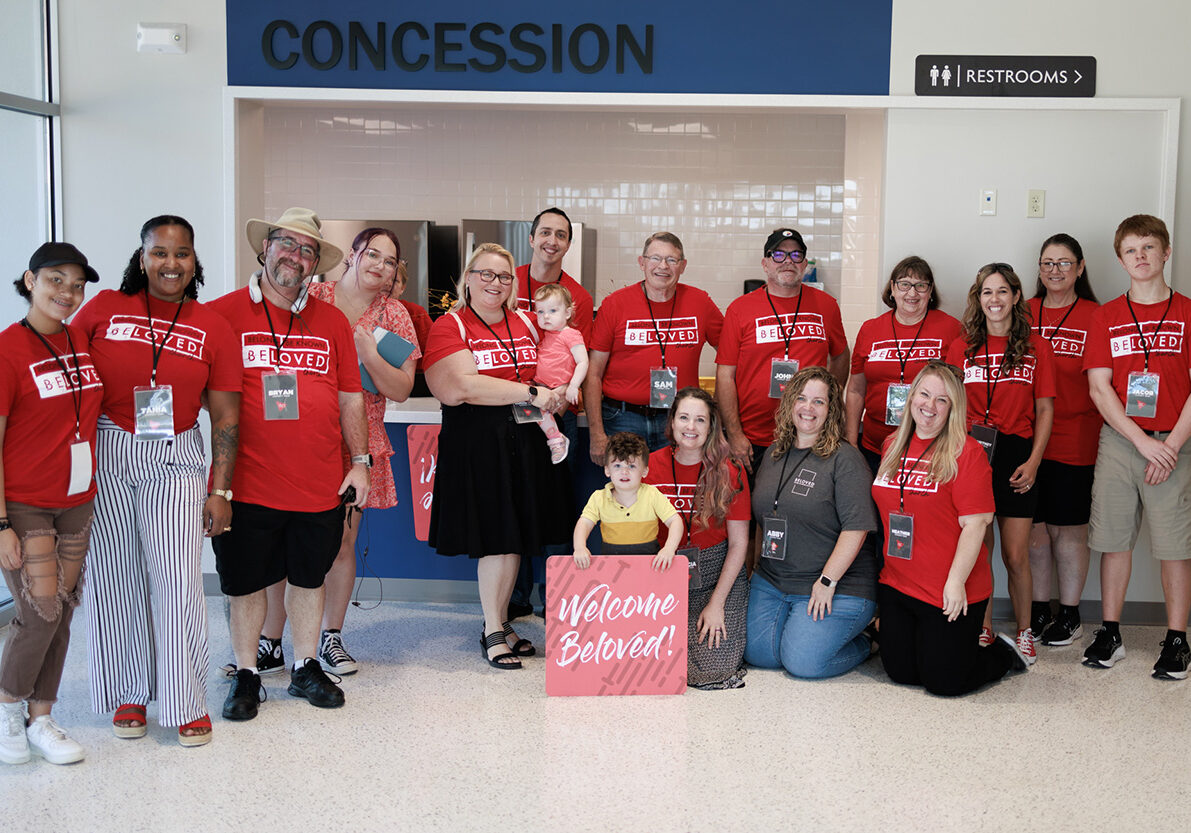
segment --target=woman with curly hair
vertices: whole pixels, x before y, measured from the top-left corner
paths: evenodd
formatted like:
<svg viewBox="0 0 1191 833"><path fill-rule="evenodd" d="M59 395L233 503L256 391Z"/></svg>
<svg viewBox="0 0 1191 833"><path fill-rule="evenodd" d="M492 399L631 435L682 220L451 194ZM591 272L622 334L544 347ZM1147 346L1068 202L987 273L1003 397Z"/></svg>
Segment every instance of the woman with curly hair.
<svg viewBox="0 0 1191 833"><path fill-rule="evenodd" d="M1008 263L990 263L981 268L970 290L962 322L963 335L952 343L948 353L948 362L962 369L967 403L967 424L970 432L984 448L991 464L996 514L1001 540L1001 553L1008 573L1009 591L1017 624L1017 646L1030 664L1036 660L1035 635L1030 629L1032 589L1028 546L1038 497L1033 487L1051 432L1054 411L1055 379L1051 346L1031 329L1032 320L1022 290L1021 280ZM993 640L991 604L985 611L985 622L979 638L981 645L990 645ZM992 528L986 532L986 544L992 549Z"/></svg>
<svg viewBox="0 0 1191 833"><path fill-rule="evenodd" d="M666 431L669 444L650 455L645 482L656 486L677 509L684 524L679 553L686 555L691 565L688 604L688 685L710 691L742 687L748 584L744 563L749 539L750 491L741 466L732 459L714 399L697 386L680 389L670 410ZM667 539L666 526L659 523L659 539L663 546Z"/></svg>
<svg viewBox="0 0 1191 833"><path fill-rule="evenodd" d="M749 602L746 662L759 667L784 669L796 677L821 678L844 674L872 654L872 636L864 632L876 612L877 564L870 532L877 528L877 518L870 495L871 471L858 450L845 442L845 415L841 384L823 367L809 367L799 371L788 384L777 408L774 444L763 454L752 493L753 511L762 532L761 556L753 576Z"/></svg>

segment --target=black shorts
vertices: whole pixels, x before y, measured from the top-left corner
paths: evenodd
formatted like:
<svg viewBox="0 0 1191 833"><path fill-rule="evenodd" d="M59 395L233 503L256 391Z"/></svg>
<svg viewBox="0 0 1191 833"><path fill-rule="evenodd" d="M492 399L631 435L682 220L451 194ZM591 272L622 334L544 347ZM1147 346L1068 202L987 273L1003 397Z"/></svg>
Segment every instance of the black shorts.
<svg viewBox="0 0 1191 833"><path fill-rule="evenodd" d="M1056 526L1077 526L1089 523L1095 465L1078 466L1044 459L1039 468L1035 487L1032 491L1038 492L1034 519L1035 523L1044 523Z"/></svg>
<svg viewBox="0 0 1191 833"><path fill-rule="evenodd" d="M345 511L342 506L316 513L280 510L255 504L233 501L231 530L212 538L222 593L229 596L250 595L284 579L296 587L313 589L321 586L340 549Z"/></svg>
<svg viewBox="0 0 1191 833"><path fill-rule="evenodd" d="M992 466L993 488L996 517L1001 518L1033 518L1038 499L1038 490L1036 486L1022 494L1015 492L1009 482L1015 470L1029 458L1033 445L1033 439L1029 438L998 432Z"/></svg>

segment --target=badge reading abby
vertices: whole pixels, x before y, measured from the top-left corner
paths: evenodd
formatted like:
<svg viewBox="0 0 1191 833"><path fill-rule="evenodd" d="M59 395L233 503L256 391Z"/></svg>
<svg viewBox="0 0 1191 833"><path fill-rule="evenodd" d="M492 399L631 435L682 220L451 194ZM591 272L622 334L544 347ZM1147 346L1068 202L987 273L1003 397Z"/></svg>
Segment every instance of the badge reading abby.
<svg viewBox="0 0 1191 833"><path fill-rule="evenodd" d="M299 420L299 408L297 379L296 374L286 373L264 374L262 378L264 402L264 412L266 420Z"/></svg>
<svg viewBox="0 0 1191 833"><path fill-rule="evenodd" d="M687 558L689 580L688 585L690 590L697 590L701 588L702 584L701 573L699 563L699 547L688 547L680 548L676 551L676 555L683 556Z"/></svg>
<svg viewBox="0 0 1191 833"><path fill-rule="evenodd" d="M677 391L677 377L675 368L651 368L650 373L650 386L649 407L667 409L672 405Z"/></svg>
<svg viewBox="0 0 1191 833"><path fill-rule="evenodd" d="M762 557L780 561L784 561L786 554L786 544L787 522L785 518L770 515L763 518L763 536L761 553Z"/></svg>
<svg viewBox="0 0 1191 833"><path fill-rule="evenodd" d="M165 385L156 387L146 386L134 386L134 407L135 417L134 436L136 441L146 441L168 439L174 436L172 396L172 386Z"/></svg>
<svg viewBox="0 0 1191 833"><path fill-rule="evenodd" d="M520 402L512 405L514 419L517 424L534 423L542 423L543 417L541 410L536 406L529 402Z"/></svg>
<svg viewBox="0 0 1191 833"><path fill-rule="evenodd" d="M912 555L913 533L913 516L891 512L889 516L889 536L887 542L886 557L910 560Z"/></svg>
<svg viewBox="0 0 1191 833"><path fill-rule="evenodd" d="M1159 375L1154 373L1135 371L1128 374L1125 409L1126 415L1130 417L1151 418L1156 417L1159 386Z"/></svg>
<svg viewBox="0 0 1191 833"><path fill-rule="evenodd" d="M901 383L891 383L887 390L885 424L892 426L899 426L903 418L905 407L907 403L910 385Z"/></svg>
<svg viewBox="0 0 1191 833"><path fill-rule="evenodd" d="M771 398L780 399L784 392L786 385L799 369L799 360L781 359L775 357L771 361L771 374L769 396Z"/></svg>
<svg viewBox="0 0 1191 833"><path fill-rule="evenodd" d="M982 423L974 423L969 432L972 437L976 439L985 451L990 464L995 451L996 440L998 431L993 427Z"/></svg>

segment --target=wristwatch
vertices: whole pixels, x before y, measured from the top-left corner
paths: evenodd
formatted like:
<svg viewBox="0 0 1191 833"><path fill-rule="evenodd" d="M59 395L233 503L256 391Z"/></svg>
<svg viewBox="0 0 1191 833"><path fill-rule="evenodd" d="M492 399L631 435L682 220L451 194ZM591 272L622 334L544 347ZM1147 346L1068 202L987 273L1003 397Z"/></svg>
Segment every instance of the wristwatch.
<svg viewBox="0 0 1191 833"><path fill-rule="evenodd" d="M11 529L11 524L8 518L7 517L3 518L0 518L0 531Z"/></svg>
<svg viewBox="0 0 1191 833"><path fill-rule="evenodd" d="M528 385L529 395L529 400L531 401L538 396L539 390L536 386L532 385Z"/></svg>
<svg viewBox="0 0 1191 833"><path fill-rule="evenodd" d="M822 585L828 588L834 588L838 584L838 580L833 580L829 578L825 574L821 574L819 581Z"/></svg>
<svg viewBox="0 0 1191 833"><path fill-rule="evenodd" d="M233 493L231 489L213 489L209 492L209 496L218 496L222 497L230 503L233 497Z"/></svg>
<svg viewBox="0 0 1191 833"><path fill-rule="evenodd" d="M364 464L366 468L371 469L373 465L373 457L369 452L368 454L354 455L351 458L351 464Z"/></svg>

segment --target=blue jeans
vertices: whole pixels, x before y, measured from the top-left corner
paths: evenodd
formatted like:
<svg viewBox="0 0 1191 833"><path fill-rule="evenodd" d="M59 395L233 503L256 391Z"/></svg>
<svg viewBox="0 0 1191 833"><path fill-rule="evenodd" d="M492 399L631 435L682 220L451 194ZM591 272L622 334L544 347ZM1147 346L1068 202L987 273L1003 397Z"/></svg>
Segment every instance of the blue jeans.
<svg viewBox="0 0 1191 833"><path fill-rule="evenodd" d="M814 622L806 611L810 595L783 594L759 574L753 573L747 619L747 638L744 659L748 664L764 668L783 668L793 676L807 678L825 678L843 674L870 657L870 639L861 633L872 619L877 607L874 600L838 594L833 598L831 615Z"/></svg>
<svg viewBox="0 0 1191 833"><path fill-rule="evenodd" d="M644 438L651 452L664 447L668 442L665 435L669 412L662 410L648 417L644 415L617 407L612 407L605 404L602 408L602 412L605 434L610 437L619 432L633 432Z"/></svg>

